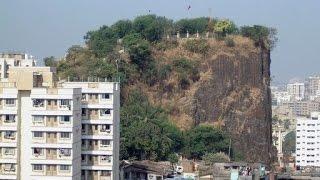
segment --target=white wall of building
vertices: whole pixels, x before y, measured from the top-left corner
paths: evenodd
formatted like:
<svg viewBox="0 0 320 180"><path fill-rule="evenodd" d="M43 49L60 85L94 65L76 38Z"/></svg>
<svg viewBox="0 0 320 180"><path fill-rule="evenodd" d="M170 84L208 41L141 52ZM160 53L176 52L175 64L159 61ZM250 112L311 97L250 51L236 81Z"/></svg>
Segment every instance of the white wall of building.
<svg viewBox="0 0 320 180"><path fill-rule="evenodd" d="M310 118L299 118L297 119L296 130L296 166L304 167L307 166L315 166L319 167L320 165L320 113L318 112L312 112Z"/></svg>

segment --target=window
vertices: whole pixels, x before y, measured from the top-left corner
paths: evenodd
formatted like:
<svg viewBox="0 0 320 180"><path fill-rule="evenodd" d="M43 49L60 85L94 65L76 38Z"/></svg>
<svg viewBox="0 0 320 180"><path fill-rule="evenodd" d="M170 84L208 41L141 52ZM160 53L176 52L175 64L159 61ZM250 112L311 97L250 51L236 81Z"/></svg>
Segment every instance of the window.
<svg viewBox="0 0 320 180"><path fill-rule="evenodd" d="M61 105L64 106L69 106L70 104L70 100L64 99L61 100Z"/></svg>
<svg viewBox="0 0 320 180"><path fill-rule="evenodd" d="M68 132L61 132L60 135L61 138L65 139L69 139L70 137L70 133Z"/></svg>
<svg viewBox="0 0 320 180"><path fill-rule="evenodd" d="M101 109L100 112L101 112L100 115L103 116L107 116L111 115L111 109Z"/></svg>
<svg viewBox="0 0 320 180"><path fill-rule="evenodd" d="M101 94L102 99L110 99L110 94L106 93L102 93L104 94Z"/></svg>
<svg viewBox="0 0 320 180"><path fill-rule="evenodd" d="M85 101L86 99L86 94L82 94L82 96L81 100Z"/></svg>
<svg viewBox="0 0 320 180"><path fill-rule="evenodd" d="M4 154L7 155L14 155L15 153L15 148L4 148Z"/></svg>
<svg viewBox="0 0 320 180"><path fill-rule="evenodd" d="M70 123L70 116L61 116L61 121L59 122L64 123Z"/></svg>
<svg viewBox="0 0 320 180"><path fill-rule="evenodd" d="M36 164L32 165L33 172L34 171L42 171L43 169L43 165L37 164Z"/></svg>
<svg viewBox="0 0 320 180"><path fill-rule="evenodd" d="M89 94L89 99L94 99L92 100L98 99L98 94Z"/></svg>
<svg viewBox="0 0 320 180"><path fill-rule="evenodd" d="M14 123L15 121L15 115L5 115L5 121L3 122L10 123Z"/></svg>
<svg viewBox="0 0 320 180"><path fill-rule="evenodd" d="M60 170L63 171L69 171L70 170L70 166L68 165L60 165Z"/></svg>
<svg viewBox="0 0 320 180"><path fill-rule="evenodd" d="M86 133L86 125L84 124L82 124L82 133Z"/></svg>
<svg viewBox="0 0 320 180"><path fill-rule="evenodd" d="M5 102L6 106L15 106L15 99L6 99Z"/></svg>
<svg viewBox="0 0 320 180"><path fill-rule="evenodd" d="M110 140L101 140L101 146L106 147L111 145L111 144Z"/></svg>
<svg viewBox="0 0 320 180"><path fill-rule="evenodd" d="M54 106L55 105L56 107L57 103L57 100L48 100L48 105L51 106L51 105Z"/></svg>
<svg viewBox="0 0 320 180"><path fill-rule="evenodd" d="M111 176L111 171L102 170L101 172L101 176Z"/></svg>
<svg viewBox="0 0 320 180"><path fill-rule="evenodd" d="M4 171L15 171L15 165L13 164L4 164Z"/></svg>
<svg viewBox="0 0 320 180"><path fill-rule="evenodd" d="M59 150L59 154L65 156L71 156L71 149L66 149L62 148L60 149Z"/></svg>
<svg viewBox="0 0 320 180"><path fill-rule="evenodd" d="M110 132L110 125L101 125L101 132Z"/></svg>
<svg viewBox="0 0 320 180"><path fill-rule="evenodd" d="M70 110L71 110L70 100L64 99L63 99L59 102L61 102L60 107L61 108L66 108Z"/></svg>
<svg viewBox="0 0 320 180"><path fill-rule="evenodd" d="M42 124L44 120L44 116L40 116L36 115L37 116L33 116L33 122L36 124Z"/></svg>
<svg viewBox="0 0 320 180"><path fill-rule="evenodd" d="M38 156L43 154L43 149L39 148L33 148L33 155Z"/></svg>
<svg viewBox="0 0 320 180"><path fill-rule="evenodd" d="M43 136L43 132L40 132L36 131L38 132L33 132L33 137L36 138L42 138Z"/></svg>
<svg viewBox="0 0 320 180"><path fill-rule="evenodd" d="M111 161L111 156L101 156L101 161L104 161L110 163Z"/></svg>
<svg viewBox="0 0 320 180"><path fill-rule="evenodd" d="M86 116L86 109L84 108L82 108L82 116Z"/></svg>
<svg viewBox="0 0 320 180"><path fill-rule="evenodd" d="M15 139L15 132L13 131L5 131L4 136L5 139Z"/></svg>
<svg viewBox="0 0 320 180"><path fill-rule="evenodd" d="M34 99L33 102L33 107L44 107L44 100L42 99Z"/></svg>

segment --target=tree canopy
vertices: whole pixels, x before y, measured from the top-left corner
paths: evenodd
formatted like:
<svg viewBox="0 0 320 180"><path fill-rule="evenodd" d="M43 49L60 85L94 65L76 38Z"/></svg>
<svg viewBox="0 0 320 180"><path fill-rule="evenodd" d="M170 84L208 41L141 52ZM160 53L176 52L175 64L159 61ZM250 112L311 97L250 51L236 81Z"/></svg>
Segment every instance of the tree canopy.
<svg viewBox="0 0 320 180"><path fill-rule="evenodd" d="M187 157L199 159L200 158L207 153L226 152L228 151L229 143L227 136L220 130L208 125L200 125L196 127L187 132L186 136L185 137L184 153Z"/></svg>

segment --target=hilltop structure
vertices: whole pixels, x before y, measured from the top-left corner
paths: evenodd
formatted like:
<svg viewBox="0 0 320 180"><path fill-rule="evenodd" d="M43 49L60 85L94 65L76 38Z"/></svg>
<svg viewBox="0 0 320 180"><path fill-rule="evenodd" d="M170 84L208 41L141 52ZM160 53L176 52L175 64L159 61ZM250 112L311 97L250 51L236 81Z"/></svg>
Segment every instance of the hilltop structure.
<svg viewBox="0 0 320 180"><path fill-rule="evenodd" d="M78 180L97 180L118 179L119 155L119 102L120 88L118 82L58 82L55 77L55 68L47 67L37 67L34 59L25 54L2 54L0 59L1 65L0 100L1 104L0 147L0 179L41 180L45 179Z"/></svg>

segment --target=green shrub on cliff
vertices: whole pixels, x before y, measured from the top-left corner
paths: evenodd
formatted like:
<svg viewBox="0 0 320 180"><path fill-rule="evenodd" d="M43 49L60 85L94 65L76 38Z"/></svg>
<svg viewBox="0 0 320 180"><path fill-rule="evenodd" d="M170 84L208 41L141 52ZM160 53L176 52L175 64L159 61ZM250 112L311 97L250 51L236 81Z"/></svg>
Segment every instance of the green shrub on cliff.
<svg viewBox="0 0 320 180"><path fill-rule="evenodd" d="M204 54L208 53L208 52L210 48L209 44L208 44L207 40L203 39L195 39L191 40L187 40L183 45L184 48L189 51L195 53Z"/></svg>
<svg viewBox="0 0 320 180"><path fill-rule="evenodd" d="M256 46L263 47L263 48L272 49L274 48L277 41L276 34L276 29L258 25L253 25L255 26L244 26L240 28L240 32L242 36L251 38L254 42Z"/></svg>
<svg viewBox="0 0 320 180"><path fill-rule="evenodd" d="M201 125L194 128L187 132L186 133L185 138L185 142L183 151L186 156L190 158L194 158L198 159L200 158L207 153L226 152L228 152L229 142L229 141L226 136L222 131L210 126L205 125Z"/></svg>
<svg viewBox="0 0 320 180"><path fill-rule="evenodd" d="M216 24L215 22L214 29L215 33L217 33L217 35L221 37L225 37L228 34L232 34L237 32L237 28L235 24L232 21L228 20L219 20Z"/></svg>

